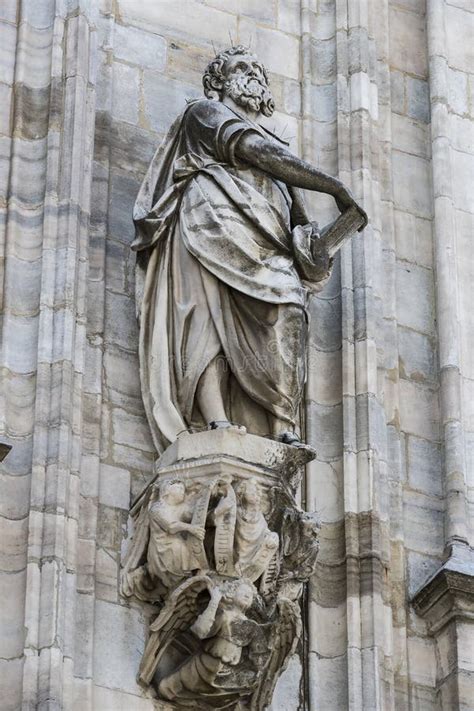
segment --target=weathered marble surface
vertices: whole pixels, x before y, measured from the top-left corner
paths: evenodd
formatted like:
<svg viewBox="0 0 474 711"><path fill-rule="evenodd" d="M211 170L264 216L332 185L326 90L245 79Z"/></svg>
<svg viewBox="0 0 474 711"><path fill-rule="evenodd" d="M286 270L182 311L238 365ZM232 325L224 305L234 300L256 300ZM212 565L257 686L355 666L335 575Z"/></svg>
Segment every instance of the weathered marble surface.
<svg viewBox="0 0 474 711"><path fill-rule="evenodd" d="M301 490L305 508L321 512L320 553L308 596L308 656L295 656L277 687L272 711L298 708L303 690L310 710L327 711L358 707L439 711L439 685L447 708L457 703L452 662L458 651L469 649L461 631L458 641L449 625L437 640L410 603L411 596L444 564L445 532L466 528L471 545L474 458L472 285L473 281L472 128L474 116L471 42L464 39L473 21L470 1L399 0L392 2L205 0L41 2L6 0L0 4L0 280L2 284L0 437L14 446L1 465L0 681L5 709L53 707L149 711L160 707L135 682L149 622L142 608L119 599L119 565L130 502L153 475L154 455L139 392L131 223L134 200L154 151L185 99L201 96L201 70L217 50L233 42L250 43L268 67L278 112L267 123L303 158L345 181L370 210L372 233L336 260L331 281L309 307L318 331L311 330L305 421L308 439L319 455L310 465ZM323 222L335 218L331 201L315 198L310 209ZM449 519L446 510L445 450L450 452ZM439 362L445 364L441 402ZM464 685L470 674L465 666L458 677Z"/></svg>

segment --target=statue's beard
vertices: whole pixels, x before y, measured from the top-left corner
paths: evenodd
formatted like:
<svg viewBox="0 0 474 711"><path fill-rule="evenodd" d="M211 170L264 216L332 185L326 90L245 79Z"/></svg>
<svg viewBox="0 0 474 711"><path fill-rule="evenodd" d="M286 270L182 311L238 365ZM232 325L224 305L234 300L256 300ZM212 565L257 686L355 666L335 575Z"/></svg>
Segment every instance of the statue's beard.
<svg viewBox="0 0 474 711"><path fill-rule="evenodd" d="M249 108L256 112L260 112L267 117L271 116L274 112L275 106L273 97L267 85L261 82L254 77L243 74L234 74L231 78L227 80L224 87L226 94L230 96L237 104L245 108Z"/></svg>

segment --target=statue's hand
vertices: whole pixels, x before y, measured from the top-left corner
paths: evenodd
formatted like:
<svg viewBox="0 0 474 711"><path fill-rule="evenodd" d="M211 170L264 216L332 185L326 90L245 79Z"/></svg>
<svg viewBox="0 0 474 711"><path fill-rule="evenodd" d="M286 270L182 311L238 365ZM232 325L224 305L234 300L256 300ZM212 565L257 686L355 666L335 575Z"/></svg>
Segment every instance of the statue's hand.
<svg viewBox="0 0 474 711"><path fill-rule="evenodd" d="M198 526L190 526L189 531L189 533L197 538L201 541L203 541L205 536L205 529Z"/></svg>
<svg viewBox="0 0 474 711"><path fill-rule="evenodd" d="M341 214L347 210L353 207L359 212L363 220L363 224L358 231L364 229L368 222L368 217L366 213L360 205L356 202L351 193L346 187L342 187L339 191L334 197L338 208Z"/></svg>

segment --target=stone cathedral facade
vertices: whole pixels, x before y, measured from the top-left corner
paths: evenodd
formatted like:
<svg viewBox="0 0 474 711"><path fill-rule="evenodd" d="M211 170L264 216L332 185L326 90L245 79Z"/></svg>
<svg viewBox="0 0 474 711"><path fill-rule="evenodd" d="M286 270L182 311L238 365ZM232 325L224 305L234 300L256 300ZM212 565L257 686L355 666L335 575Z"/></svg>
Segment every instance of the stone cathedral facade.
<svg viewBox="0 0 474 711"><path fill-rule="evenodd" d="M6 711L168 711L185 708L291 711L469 711L474 705L474 286L474 8L469 0L3 0L0 4L0 335L0 707ZM134 205L154 154L178 115L203 96L202 73L217 54L243 44L264 63L277 111L261 120L267 132L308 165L342 182L369 216L367 226L337 246L322 288L311 296L305 385L296 428L306 445L237 427L181 433L160 451L147 411L139 337ZM322 226L339 217L334 200L326 194L305 192L308 214ZM158 528L166 516L196 537L158 543L150 554L155 514ZM173 669L187 655L188 700ZM163 631L176 633L175 619L181 626L174 648L164 645ZM215 693L231 675L232 687L220 706ZM182 617L182 601L196 605L195 616ZM210 672L206 666L224 644L227 650ZM210 696L202 702L204 676Z"/></svg>

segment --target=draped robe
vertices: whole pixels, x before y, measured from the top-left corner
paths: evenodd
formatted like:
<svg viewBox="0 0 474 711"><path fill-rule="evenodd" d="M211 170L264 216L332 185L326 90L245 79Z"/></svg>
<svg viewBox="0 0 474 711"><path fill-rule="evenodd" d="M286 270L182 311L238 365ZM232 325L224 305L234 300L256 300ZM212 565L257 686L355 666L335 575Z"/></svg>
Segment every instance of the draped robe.
<svg viewBox="0 0 474 711"><path fill-rule="evenodd" d="M151 163L134 207L136 238L131 247L137 251L137 281L140 327L140 372L144 404L157 450L161 452L182 430L206 425L195 400L199 379L214 358L220 358L219 365L228 372L224 402L229 420L245 425L253 433L265 435L270 431L268 414L294 428L305 379L305 356L308 326L307 303L308 288L319 288L329 275L312 255L312 227L297 226L307 222L299 194L261 170L238 161L235 148L241 137L248 132L258 132L269 138L263 129L219 102L205 99L190 102L182 115L176 120Z"/></svg>

